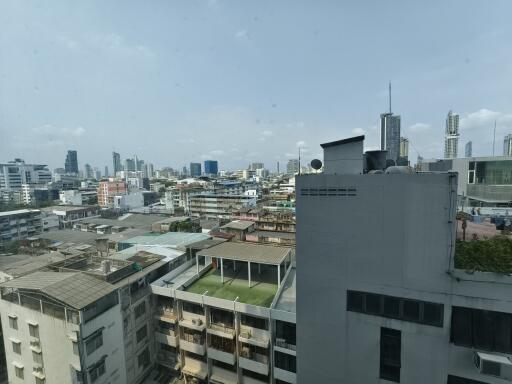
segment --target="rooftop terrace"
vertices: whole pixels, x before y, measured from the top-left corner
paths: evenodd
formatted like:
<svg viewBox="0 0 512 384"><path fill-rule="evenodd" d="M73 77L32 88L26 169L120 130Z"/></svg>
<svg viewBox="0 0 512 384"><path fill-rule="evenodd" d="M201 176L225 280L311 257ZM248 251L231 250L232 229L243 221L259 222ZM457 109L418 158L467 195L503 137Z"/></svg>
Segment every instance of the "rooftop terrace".
<svg viewBox="0 0 512 384"><path fill-rule="evenodd" d="M251 286L249 288L247 277L247 266L240 264L236 271L232 269L228 270L224 269L224 283L221 282L221 275L219 270L213 269L187 287L186 291L198 294L203 294L207 291L206 296L229 300L234 300L238 298L238 302L244 303L257 306L270 307L279 286L273 281L276 281L275 273L271 270L262 269L262 272L258 274L255 270L251 271L253 278Z"/></svg>

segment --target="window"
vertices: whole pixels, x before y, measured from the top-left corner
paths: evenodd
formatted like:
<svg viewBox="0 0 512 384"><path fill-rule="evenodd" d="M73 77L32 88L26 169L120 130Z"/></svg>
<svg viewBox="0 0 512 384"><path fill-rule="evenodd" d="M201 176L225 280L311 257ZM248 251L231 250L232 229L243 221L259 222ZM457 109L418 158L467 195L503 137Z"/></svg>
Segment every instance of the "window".
<svg viewBox="0 0 512 384"><path fill-rule="evenodd" d="M146 313L146 302L144 301L137 306L136 306L134 311L135 313L135 319L137 319Z"/></svg>
<svg viewBox="0 0 512 384"><path fill-rule="evenodd" d="M102 360L101 360L95 364L93 366L89 371L89 372L91 383L93 383L106 372L105 361L103 358Z"/></svg>
<svg viewBox="0 0 512 384"><path fill-rule="evenodd" d="M444 305L442 304L428 302L378 294L355 291L347 291L347 310L350 311L385 317L439 327L443 327L444 313Z"/></svg>
<svg viewBox="0 0 512 384"><path fill-rule="evenodd" d="M36 377L35 379L35 383L38 384L45 384L45 379L43 379Z"/></svg>
<svg viewBox="0 0 512 384"><path fill-rule="evenodd" d="M39 338L39 336L38 325L30 324L29 325L29 333L31 337Z"/></svg>
<svg viewBox="0 0 512 384"><path fill-rule="evenodd" d="M136 335L136 339L137 343L138 343L147 337L147 325L145 325L138 330L137 329Z"/></svg>
<svg viewBox="0 0 512 384"><path fill-rule="evenodd" d="M454 344L484 350L512 354L512 314L500 312L460 307L452 307L452 312L450 336L451 340Z"/></svg>
<svg viewBox="0 0 512 384"><path fill-rule="evenodd" d="M21 342L18 341L16 342L13 341L12 344L13 352L17 354L21 354Z"/></svg>
<svg viewBox="0 0 512 384"><path fill-rule="evenodd" d="M34 363L42 365L43 364L42 355L41 353L38 353L34 351L32 351L32 354Z"/></svg>
<svg viewBox="0 0 512 384"><path fill-rule="evenodd" d="M399 383L400 381L401 353L401 332L397 330L381 327L380 354L380 378Z"/></svg>
<svg viewBox="0 0 512 384"><path fill-rule="evenodd" d="M291 372L296 373L296 356L290 355L276 351L275 351L274 355L275 359L275 365L277 368L285 370Z"/></svg>
<svg viewBox="0 0 512 384"><path fill-rule="evenodd" d="M241 324L244 325L255 328L266 330L268 329L268 324L266 319L257 317L250 316L243 314L241 316Z"/></svg>
<svg viewBox="0 0 512 384"><path fill-rule="evenodd" d="M276 339L283 339L286 344L296 345L296 324L292 323L284 322L285 321L276 320Z"/></svg>
<svg viewBox="0 0 512 384"><path fill-rule="evenodd" d="M21 367L15 367L15 374L17 378L24 379L24 369Z"/></svg>
<svg viewBox="0 0 512 384"><path fill-rule="evenodd" d="M13 316L9 316L9 325L11 329L18 330L18 326L17 317Z"/></svg>
<svg viewBox="0 0 512 384"><path fill-rule="evenodd" d="M486 383L470 379L460 377L451 375L448 376L447 384L486 384Z"/></svg>
<svg viewBox="0 0 512 384"><path fill-rule="evenodd" d="M200 315L204 315L204 310L202 306L201 305L189 302L183 302L182 307L183 311L192 313Z"/></svg>
<svg viewBox="0 0 512 384"><path fill-rule="evenodd" d="M146 347L143 352L138 355L138 367L143 369L147 367L150 363L150 356L149 349Z"/></svg>
<svg viewBox="0 0 512 384"><path fill-rule="evenodd" d="M89 355L95 351L103 345L102 329L100 329L87 338L85 343L86 345L86 351L87 355Z"/></svg>

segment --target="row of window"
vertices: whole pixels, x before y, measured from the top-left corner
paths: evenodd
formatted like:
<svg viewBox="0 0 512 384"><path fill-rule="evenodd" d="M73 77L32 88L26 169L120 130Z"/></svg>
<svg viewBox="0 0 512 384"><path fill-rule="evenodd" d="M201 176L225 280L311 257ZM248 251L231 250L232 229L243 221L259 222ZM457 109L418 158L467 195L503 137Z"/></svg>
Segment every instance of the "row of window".
<svg viewBox="0 0 512 384"><path fill-rule="evenodd" d="M37 324L32 324L28 324L29 329L29 333L31 337L39 338L39 328ZM17 317L13 315L8 315L9 321L9 325L11 329L18 330L18 321Z"/></svg>
<svg viewBox="0 0 512 384"><path fill-rule="evenodd" d="M22 367L15 367L15 376L18 378L23 380L24 378L24 368ZM42 378L35 377L35 384L45 384L45 379L40 379Z"/></svg>
<svg viewBox="0 0 512 384"><path fill-rule="evenodd" d="M380 316L434 326L443 327L444 313L444 305L436 303L384 295L357 291L347 291L347 310L351 311Z"/></svg>
<svg viewBox="0 0 512 384"><path fill-rule="evenodd" d="M340 188L329 188L301 188L301 196L356 196L357 192L356 188L352 187Z"/></svg>

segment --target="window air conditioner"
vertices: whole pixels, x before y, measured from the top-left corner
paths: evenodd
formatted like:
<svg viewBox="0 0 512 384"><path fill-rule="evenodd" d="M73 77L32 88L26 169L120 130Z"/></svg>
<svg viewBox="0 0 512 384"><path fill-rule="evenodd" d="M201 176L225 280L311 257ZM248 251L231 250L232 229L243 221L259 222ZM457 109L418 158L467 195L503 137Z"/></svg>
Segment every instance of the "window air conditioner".
<svg viewBox="0 0 512 384"><path fill-rule="evenodd" d="M498 377L502 378L506 380L512 380L512 362L508 357L500 355L478 352L474 352L474 362L476 367L481 374L489 375Z"/></svg>

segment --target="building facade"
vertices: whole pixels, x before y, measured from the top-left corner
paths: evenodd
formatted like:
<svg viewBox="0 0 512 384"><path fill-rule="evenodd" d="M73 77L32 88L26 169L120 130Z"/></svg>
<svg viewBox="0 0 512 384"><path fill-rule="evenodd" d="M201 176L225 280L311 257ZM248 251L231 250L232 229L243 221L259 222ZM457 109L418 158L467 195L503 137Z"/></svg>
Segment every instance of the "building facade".
<svg viewBox="0 0 512 384"><path fill-rule="evenodd" d="M465 157L472 157L472 141L468 141L465 146Z"/></svg>
<svg viewBox="0 0 512 384"><path fill-rule="evenodd" d="M512 134L511 134L504 136L503 155L504 156L512 156Z"/></svg>
<svg viewBox="0 0 512 384"><path fill-rule="evenodd" d="M257 201L257 196L241 195L216 194L214 193L200 193L189 197L189 213L193 216L204 218L230 218L233 213L243 207L255 206Z"/></svg>
<svg viewBox="0 0 512 384"><path fill-rule="evenodd" d="M125 181L119 180L112 178L107 179L109 180L100 180L98 188L98 204L102 207L106 207L113 206L113 202L114 196L118 195L127 194L127 185Z"/></svg>
<svg viewBox="0 0 512 384"><path fill-rule="evenodd" d="M78 168L77 151L75 150L68 150L65 162L65 172L71 174L78 174L79 170Z"/></svg>
<svg viewBox="0 0 512 384"><path fill-rule="evenodd" d="M215 176L218 174L218 162L213 160L205 160L204 163L204 172L206 175Z"/></svg>
<svg viewBox="0 0 512 384"><path fill-rule="evenodd" d="M449 112L446 119L445 128L445 137L444 158L449 159L453 158L457 158L458 150L459 128L459 115L450 111Z"/></svg>
<svg viewBox="0 0 512 384"><path fill-rule="evenodd" d="M288 159L286 170L287 168L287 174L291 175L295 174L299 172L300 164L298 159L290 159L289 161Z"/></svg>
<svg viewBox="0 0 512 384"><path fill-rule="evenodd" d="M16 160L0 164L0 190L9 191L21 191L24 184L29 185L44 185L52 181L52 176L51 172L46 165L34 164L27 164L21 159L14 159Z"/></svg>
<svg viewBox="0 0 512 384"><path fill-rule="evenodd" d="M190 176L193 177L197 177L201 176L202 172L201 171L201 164L199 163L190 163Z"/></svg>
<svg viewBox="0 0 512 384"><path fill-rule="evenodd" d="M393 161L395 165L398 161L400 153L401 118L399 115L395 115L391 112L387 113L380 114L381 150L387 150L387 159Z"/></svg>
<svg viewBox="0 0 512 384"><path fill-rule="evenodd" d="M34 209L23 209L14 211L0 212L0 244L11 241L26 239L27 238L41 233L43 229L41 218L41 211Z"/></svg>

